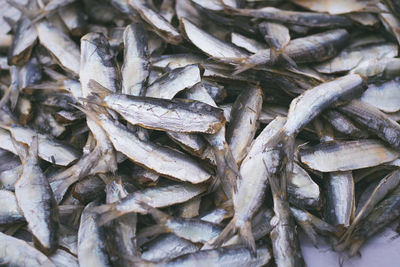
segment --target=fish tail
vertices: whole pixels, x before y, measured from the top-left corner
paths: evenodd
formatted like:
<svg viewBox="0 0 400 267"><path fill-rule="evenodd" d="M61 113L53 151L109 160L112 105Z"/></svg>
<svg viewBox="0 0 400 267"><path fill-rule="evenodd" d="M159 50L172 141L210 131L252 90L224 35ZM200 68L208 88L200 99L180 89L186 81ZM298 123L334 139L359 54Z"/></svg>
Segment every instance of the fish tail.
<svg viewBox="0 0 400 267"><path fill-rule="evenodd" d="M225 242L237 232L238 230L236 226L236 218L234 217L223 230L216 239L212 242L211 246L214 247L221 247L224 242Z"/></svg>
<svg viewBox="0 0 400 267"><path fill-rule="evenodd" d="M90 212L97 213L98 215L96 219L98 226L102 226L111 221L125 214L124 212L119 211L116 209L117 205L117 201L116 203L106 204L97 206L90 209Z"/></svg>
<svg viewBox="0 0 400 267"><path fill-rule="evenodd" d="M256 256L256 246L253 234L252 233L251 221L247 220L239 227L239 235L245 246L246 247L250 250L253 256Z"/></svg>
<svg viewBox="0 0 400 267"><path fill-rule="evenodd" d="M61 179L53 180L50 184L51 187L55 198L58 204L59 203L63 200L65 194L70 186L74 183L79 180L79 176L78 178L75 174L71 174L71 175L63 179ZM70 170L68 168L67 170L63 172L63 173Z"/></svg>
<svg viewBox="0 0 400 267"><path fill-rule="evenodd" d="M239 74L256 66L256 64L245 62L235 67L235 71L232 74L232 76L235 76Z"/></svg>
<svg viewBox="0 0 400 267"><path fill-rule="evenodd" d="M168 219L170 219L170 216L162 211L151 206L146 203L141 201L140 203L139 201L139 205L149 213L154 219L157 223L161 224L165 224Z"/></svg>
<svg viewBox="0 0 400 267"><path fill-rule="evenodd" d="M318 248L317 239L317 234L311 223L307 222L301 221L296 220L299 225L300 225L302 229L310 240L315 248Z"/></svg>
<svg viewBox="0 0 400 267"><path fill-rule="evenodd" d="M356 254L357 254L360 248L364 243L365 240L363 239L359 239L361 240L357 240L353 242L350 246L349 252L349 256L352 257Z"/></svg>
<svg viewBox="0 0 400 267"><path fill-rule="evenodd" d="M92 79L90 79L88 83L88 87L92 90L90 91L93 92L102 99L104 99L104 97L113 93L112 91L111 91L107 88L103 86L99 83L96 81Z"/></svg>
<svg viewBox="0 0 400 267"><path fill-rule="evenodd" d="M140 246L148 241L148 237L170 232L170 230L164 225L157 224L157 225L150 226L143 229L137 234L136 241L138 246Z"/></svg>

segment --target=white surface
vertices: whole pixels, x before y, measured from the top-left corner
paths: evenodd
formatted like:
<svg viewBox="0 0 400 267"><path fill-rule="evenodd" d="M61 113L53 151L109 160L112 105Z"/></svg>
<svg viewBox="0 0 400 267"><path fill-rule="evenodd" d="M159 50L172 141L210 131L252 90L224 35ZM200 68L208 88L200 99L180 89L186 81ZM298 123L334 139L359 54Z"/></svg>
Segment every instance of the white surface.
<svg viewBox="0 0 400 267"><path fill-rule="evenodd" d="M363 245L360 250L361 256L356 256L349 258L346 252L342 253L338 253L331 250L330 246L320 238L319 241L319 248L315 248L307 237L302 233L300 233L300 237L303 255L308 267L340 267L338 266L347 267L385 267L400 266L400 236L391 228L395 227L390 227L379 233Z"/></svg>

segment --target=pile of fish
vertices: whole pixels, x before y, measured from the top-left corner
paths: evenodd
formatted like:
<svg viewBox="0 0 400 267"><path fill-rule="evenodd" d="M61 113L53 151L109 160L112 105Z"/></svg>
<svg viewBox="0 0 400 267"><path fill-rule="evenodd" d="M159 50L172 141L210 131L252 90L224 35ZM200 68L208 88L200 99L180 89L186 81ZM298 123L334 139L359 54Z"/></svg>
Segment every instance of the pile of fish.
<svg viewBox="0 0 400 267"><path fill-rule="evenodd" d="M400 217L400 60L397 56L400 39L400 1L354 0L290 0L5 0L0 9L0 266L254 266L305 266L297 233L302 230L315 246L327 241L333 250L354 256L368 239Z"/></svg>

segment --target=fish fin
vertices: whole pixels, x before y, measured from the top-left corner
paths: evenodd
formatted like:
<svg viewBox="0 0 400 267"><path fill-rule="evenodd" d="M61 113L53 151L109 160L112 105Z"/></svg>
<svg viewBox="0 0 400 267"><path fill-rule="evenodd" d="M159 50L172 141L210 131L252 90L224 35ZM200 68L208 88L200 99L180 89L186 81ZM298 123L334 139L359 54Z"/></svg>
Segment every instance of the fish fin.
<svg viewBox="0 0 400 267"><path fill-rule="evenodd" d="M19 89L15 89L17 90L11 90L9 97L10 99L10 106L11 110L14 110L18 101L19 96L20 92Z"/></svg>
<svg viewBox="0 0 400 267"><path fill-rule="evenodd" d="M352 257L358 253L360 248L364 243L365 240L364 239L360 239L360 240L355 241L350 245L349 252L349 256Z"/></svg>
<svg viewBox="0 0 400 267"><path fill-rule="evenodd" d="M167 220L168 220L172 217L166 213L165 213L160 210L153 207L142 201L138 201L140 202L138 204L150 214L154 219L157 223L161 224L165 224Z"/></svg>
<svg viewBox="0 0 400 267"><path fill-rule="evenodd" d="M139 246L145 243L148 239L148 237L170 232L170 231L165 225L157 224L158 225L154 225L147 227L143 228L137 235L136 240L137 238L137 244L139 244Z"/></svg>
<svg viewBox="0 0 400 267"><path fill-rule="evenodd" d="M114 202L114 203L107 204L96 206L97 207L90 208L90 212L97 213L98 215L96 219L96 221L98 226L102 226L111 221L127 213L125 213L116 209L118 202Z"/></svg>
<svg viewBox="0 0 400 267"><path fill-rule="evenodd" d="M91 110L90 110L87 108L82 107L71 103L69 103L70 105L83 112L84 114L95 122L99 125L101 126L101 123L94 112ZM85 101L87 100L85 99L84 99Z"/></svg>
<svg viewBox="0 0 400 267"><path fill-rule="evenodd" d="M235 71L232 74L232 76L235 76L239 74L256 66L256 64L250 63L241 63L241 64L235 67Z"/></svg>
<svg viewBox="0 0 400 267"><path fill-rule="evenodd" d="M288 55L284 52L280 52L279 55L280 56L284 59L284 61L290 65L290 66L297 67L297 65L295 61Z"/></svg>
<svg viewBox="0 0 400 267"><path fill-rule="evenodd" d="M12 86L9 86L4 93L1 99L0 100L0 108L4 106L7 102L9 100L12 89Z"/></svg>
<svg viewBox="0 0 400 267"><path fill-rule="evenodd" d="M301 221L297 220L295 216L293 216L296 220L296 221L300 226L303 230L307 236L311 241L314 247L318 249L317 234L312 224L307 221Z"/></svg>
<svg viewBox="0 0 400 267"><path fill-rule="evenodd" d="M252 231L251 221L247 220L239 228L239 235L245 246L246 247L250 250L253 256L256 256L256 246L254 238Z"/></svg>
<svg viewBox="0 0 400 267"><path fill-rule="evenodd" d="M25 164L27 160L28 156L28 150L27 146L22 143L18 142L12 135L13 134L10 134L11 140L15 149L17 152L18 156L19 156L22 163L23 164Z"/></svg>
<svg viewBox="0 0 400 267"><path fill-rule="evenodd" d="M43 67L43 70L47 76L48 75L51 78L55 80L60 80L67 79L67 76L64 75L48 67Z"/></svg>
<svg viewBox="0 0 400 267"><path fill-rule="evenodd" d="M96 81L92 79L90 79L88 83L88 86L91 90L93 92L97 95L102 99L106 96L112 94L113 92Z"/></svg>
<svg viewBox="0 0 400 267"><path fill-rule="evenodd" d="M236 226L236 218L234 217L223 230L219 235L210 245L213 247L221 247L224 242L225 242L235 234L238 230Z"/></svg>

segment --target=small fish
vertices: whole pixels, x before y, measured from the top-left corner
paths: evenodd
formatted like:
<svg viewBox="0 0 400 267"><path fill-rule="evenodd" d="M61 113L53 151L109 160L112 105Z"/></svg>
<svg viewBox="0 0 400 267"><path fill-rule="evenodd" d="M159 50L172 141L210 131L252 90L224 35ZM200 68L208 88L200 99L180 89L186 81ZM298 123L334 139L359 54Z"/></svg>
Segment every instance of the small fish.
<svg viewBox="0 0 400 267"><path fill-rule="evenodd" d="M123 37L124 43L124 62L121 69L122 73L122 93L126 94L139 96L145 93L145 88L149 74L149 53L147 43L148 43L147 34L142 23L132 23L125 28Z"/></svg>
<svg viewBox="0 0 400 267"><path fill-rule="evenodd" d="M193 253L199 250L199 249L196 245L189 241L179 237L173 234L165 234L149 242L144 245L145 249L142 253L141 258L147 261L156 262L168 261L185 254Z"/></svg>
<svg viewBox="0 0 400 267"><path fill-rule="evenodd" d="M223 115L223 111L219 109L198 101L186 100L179 99L170 100L148 97L144 97L119 94L110 94L96 101L101 105L114 110L122 116L129 122L134 125L138 125L145 128L186 133L216 133L223 126L225 119Z"/></svg>
<svg viewBox="0 0 400 267"><path fill-rule="evenodd" d="M48 253L55 251L58 245L58 231L59 227L58 208L48 181L38 164L38 137L34 136L29 151L21 144L14 143L19 154L23 165L23 170L22 174L17 181L15 185L15 194L18 205L22 212L28 224L28 228L34 237L34 242L43 252Z"/></svg>
<svg viewBox="0 0 400 267"><path fill-rule="evenodd" d="M229 62L235 60L246 58L250 54L245 51L229 43L227 43L211 35L200 28L194 24L188 19L182 18L181 20L182 30L187 38L197 47L201 50L206 54L218 60Z"/></svg>
<svg viewBox="0 0 400 267"><path fill-rule="evenodd" d="M219 246L226 241L237 232L248 248L249 247L254 253L255 249L255 242L251 230L251 219L262 203L262 199L264 198L265 190L268 184L268 174L263 163L262 158L263 145L281 129L285 122L285 118L278 117L266 127L253 143L246 157L243 161L240 168L241 179L237 180L233 194L234 216L213 244L215 246Z"/></svg>
<svg viewBox="0 0 400 267"><path fill-rule="evenodd" d="M271 22L263 22L258 25L259 30L264 36L264 38L269 45L271 53L271 59L274 63L278 56L282 54L290 41L290 36L288 28L282 24Z"/></svg>
<svg viewBox="0 0 400 267"><path fill-rule="evenodd" d="M147 1L140 0L136 1L129 1L130 6L137 11L140 15L142 19L152 26L153 30L162 38L167 42L172 44L177 45L182 42L182 38L178 31L163 17L159 14L150 8L146 2Z"/></svg>
<svg viewBox="0 0 400 267"><path fill-rule="evenodd" d="M253 140L257 129L258 129L258 119L262 108L263 94L261 88L252 87L247 90L244 90L238 97L233 105L230 116L230 122L226 132L226 137L234 158L239 165L246 156L249 146Z"/></svg>
<svg viewBox="0 0 400 267"><path fill-rule="evenodd" d="M148 188L142 191L137 191L116 202L99 206L98 208L93 208L93 212L99 213L98 223L102 225L107 222L126 214L133 212L140 213L147 213L147 210L142 207L140 203L144 203L154 208L159 208L181 203L185 202L201 194L206 191L206 187L203 185L179 184L171 184L173 185L152 188Z"/></svg>
<svg viewBox="0 0 400 267"><path fill-rule="evenodd" d="M308 148L300 148L299 153L299 160L309 168L323 172L347 171L369 167L377 166L383 163L391 161L399 157L399 152L396 151L384 145L381 141L370 139L359 139L361 140L347 141L339 141L324 143Z"/></svg>
<svg viewBox="0 0 400 267"><path fill-rule="evenodd" d="M179 92L185 89L193 86L201 81L199 67L196 65L188 65L182 68L178 68L174 69L167 73L163 75L147 87L145 95L147 97L159 98L164 99L171 99Z"/></svg>
<svg viewBox="0 0 400 267"><path fill-rule="evenodd" d="M347 45L350 36L345 29L337 29L311 35L301 38L294 39L286 46L285 51L286 58L290 58L291 62L300 63L321 62L336 56L340 51L343 48ZM271 54L271 49L263 49L265 50L260 50L256 53L248 57L241 60L235 60L239 65L234 73L234 74L238 74L246 70L259 65L272 63Z"/></svg>
<svg viewBox="0 0 400 267"><path fill-rule="evenodd" d="M106 242L105 238L104 227L98 226L96 222L98 217L97 214L91 212L92 208L97 206L97 202L90 202L85 208L82 213L81 219L78 232L78 256L79 266L85 267L94 266L111 266L110 262L106 248Z"/></svg>
<svg viewBox="0 0 400 267"><path fill-rule="evenodd" d="M400 125L385 114L373 106L372 106L362 101L354 100L348 104L338 108L342 112L351 118L356 123L361 125L390 145L395 148L400 148Z"/></svg>

